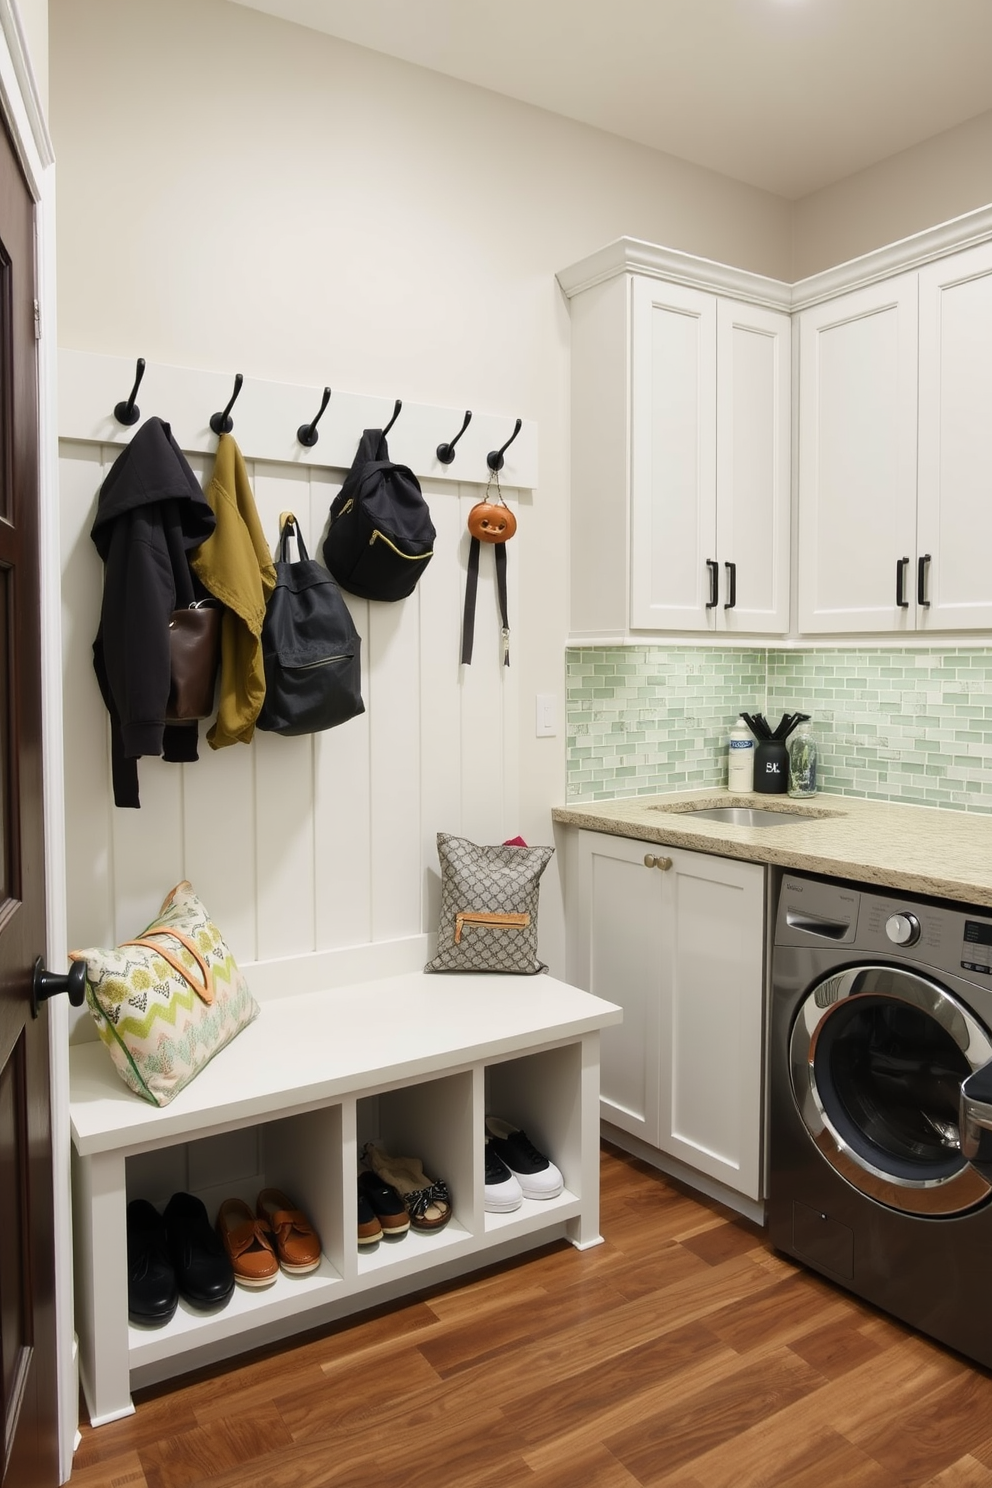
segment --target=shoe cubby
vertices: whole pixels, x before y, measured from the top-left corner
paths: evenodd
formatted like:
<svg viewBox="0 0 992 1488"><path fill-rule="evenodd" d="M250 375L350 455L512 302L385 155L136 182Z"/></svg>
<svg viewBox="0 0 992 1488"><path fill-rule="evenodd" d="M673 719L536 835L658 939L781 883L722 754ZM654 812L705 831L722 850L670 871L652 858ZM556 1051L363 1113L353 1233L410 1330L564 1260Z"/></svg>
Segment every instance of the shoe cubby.
<svg viewBox="0 0 992 1488"><path fill-rule="evenodd" d="M250 1327L274 1323L311 1310L343 1289L345 1264L342 1164L342 1110L338 1104L134 1155L125 1161L126 1199L147 1198L161 1213L173 1192L186 1191L202 1200L212 1224L222 1201L237 1196L254 1212L259 1191L266 1187L279 1187L307 1214L321 1238L323 1257L317 1271L293 1277L281 1271L272 1285L256 1291L237 1286L229 1302L216 1311L198 1310L181 1298L174 1318L162 1327L128 1324L128 1360L131 1373L187 1353L190 1348L223 1342Z"/></svg>
<svg viewBox="0 0 992 1488"><path fill-rule="evenodd" d="M382 1239L376 1246L356 1247L359 1278L387 1270L400 1275L431 1266L445 1251L467 1249L476 1231L476 1178L473 1135L474 1099L474 1074L471 1070L415 1084L393 1088L357 1102L356 1121L357 1150L356 1177L365 1143L374 1142L392 1156L419 1158L425 1174L432 1180L446 1182L453 1214L443 1229L424 1233L412 1227L398 1239Z"/></svg>
<svg viewBox="0 0 992 1488"><path fill-rule="evenodd" d="M93 1426L131 1413L131 1391L455 1277L559 1237L581 1248L598 1243L599 1028L620 1019L619 1008L548 977L426 976L419 972L274 1000L167 1108L153 1108L125 1090L101 1044L79 1044L70 1050L75 1285L80 1377ZM216 1313L197 1312L183 1303L164 1327L138 1327L128 1323L126 1209L129 1199L148 1199L161 1211L174 1192L191 1192L203 1201L212 1221L223 1199L237 1197L253 1208L262 1187L280 1187L306 1212L321 1236L323 1255L319 1270L300 1276L281 1275L265 1290L241 1289ZM418 1158L428 1178L445 1180L453 1215L443 1229L357 1246L357 1177L363 1145L371 1140L393 1156ZM562 1171L566 1191L551 1201L531 1201L508 1215L487 1215L483 1203L486 1111L521 1127Z"/></svg>
<svg viewBox="0 0 992 1488"><path fill-rule="evenodd" d="M549 1200L525 1198L520 1208L508 1213L485 1213L485 1228L490 1234L539 1228L553 1216L568 1217L580 1213L584 1178L582 1112L581 1103L583 1048L577 1043L487 1065L484 1070L484 1115L499 1118L526 1132L535 1147L560 1169L565 1184L562 1193Z"/></svg>

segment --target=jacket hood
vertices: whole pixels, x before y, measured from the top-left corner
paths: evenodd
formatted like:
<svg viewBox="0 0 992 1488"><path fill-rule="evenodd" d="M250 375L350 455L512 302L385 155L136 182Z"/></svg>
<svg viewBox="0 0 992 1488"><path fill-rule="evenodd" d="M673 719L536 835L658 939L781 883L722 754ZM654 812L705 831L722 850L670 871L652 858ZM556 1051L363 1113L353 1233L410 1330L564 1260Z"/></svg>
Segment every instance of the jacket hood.
<svg viewBox="0 0 992 1488"><path fill-rule="evenodd" d="M169 500L177 500L184 542L187 550L198 547L213 531L216 519L189 465L172 435L170 425L152 416L138 430L114 463L101 488L91 536L102 558L106 560L113 522L125 513Z"/></svg>

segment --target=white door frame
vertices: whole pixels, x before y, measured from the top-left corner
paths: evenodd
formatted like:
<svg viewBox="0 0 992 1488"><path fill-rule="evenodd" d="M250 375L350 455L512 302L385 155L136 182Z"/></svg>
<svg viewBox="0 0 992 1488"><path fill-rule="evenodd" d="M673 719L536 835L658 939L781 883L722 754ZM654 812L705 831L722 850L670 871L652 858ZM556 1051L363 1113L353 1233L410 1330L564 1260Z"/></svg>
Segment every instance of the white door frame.
<svg viewBox="0 0 992 1488"><path fill-rule="evenodd" d="M55 227L55 177L54 154L16 0L0 0L0 107L36 207L36 264L39 323L38 359L42 669L42 737L44 782L48 965L59 970L66 962L65 856L61 660L61 593L58 491ZM56 1272L56 1297L61 1481L69 1478L78 1422L73 1313L67 1007L61 997L47 1004L50 1049Z"/></svg>

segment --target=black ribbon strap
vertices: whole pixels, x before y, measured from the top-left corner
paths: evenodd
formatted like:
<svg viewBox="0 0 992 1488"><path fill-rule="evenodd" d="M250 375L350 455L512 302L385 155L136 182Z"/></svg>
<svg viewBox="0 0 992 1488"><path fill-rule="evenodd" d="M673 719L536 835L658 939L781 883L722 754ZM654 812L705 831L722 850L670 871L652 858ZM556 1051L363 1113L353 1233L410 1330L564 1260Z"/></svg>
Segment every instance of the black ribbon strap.
<svg viewBox="0 0 992 1488"><path fill-rule="evenodd" d="M498 594L502 628L502 642L503 664L509 667L509 629L507 595L507 559L505 543L500 543L495 546L494 558L495 562Z"/></svg>
<svg viewBox="0 0 992 1488"><path fill-rule="evenodd" d="M475 617L481 545L478 538L471 537L466 584L463 624L461 663L466 665L471 664L473 651Z"/></svg>
<svg viewBox="0 0 992 1488"><path fill-rule="evenodd" d="M461 662L465 665L472 663L481 544L478 538L471 537L466 582L463 622ZM509 666L509 631L506 574L507 570L506 549L505 543L493 544L501 625L503 664Z"/></svg>

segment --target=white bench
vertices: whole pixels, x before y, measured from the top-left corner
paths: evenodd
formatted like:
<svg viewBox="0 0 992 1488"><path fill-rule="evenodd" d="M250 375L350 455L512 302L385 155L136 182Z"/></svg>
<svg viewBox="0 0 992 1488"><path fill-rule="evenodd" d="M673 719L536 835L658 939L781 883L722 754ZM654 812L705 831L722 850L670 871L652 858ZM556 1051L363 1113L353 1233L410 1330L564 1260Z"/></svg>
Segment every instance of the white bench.
<svg viewBox="0 0 992 1488"><path fill-rule="evenodd" d="M599 1029L621 1019L620 1008L547 976L426 975L413 972L326 991L313 991L263 1000L261 1015L168 1106L159 1110L126 1090L101 1043L76 1044L70 1052L76 1302L81 1377L92 1424L98 1425L132 1412L130 1390L336 1318L562 1236L581 1249L599 1243ZM181 1301L172 1322L161 1328L134 1327L127 1317L126 1203L136 1196L164 1204L173 1184L199 1193L212 1217L222 1199L236 1194L253 1206L260 1186L282 1187L306 1210L323 1237L321 1268L305 1277L284 1276L260 1294L240 1289L218 1314L197 1313ZM453 1219L437 1234L408 1233L403 1240L360 1251L356 1241L356 1175L362 1143L377 1136L390 1151L421 1156L428 1174L446 1180L453 1199ZM509 1215L484 1210L484 1118L488 1111L519 1124L563 1171L566 1190L552 1201L529 1201ZM256 1159L242 1161L246 1140Z"/></svg>

